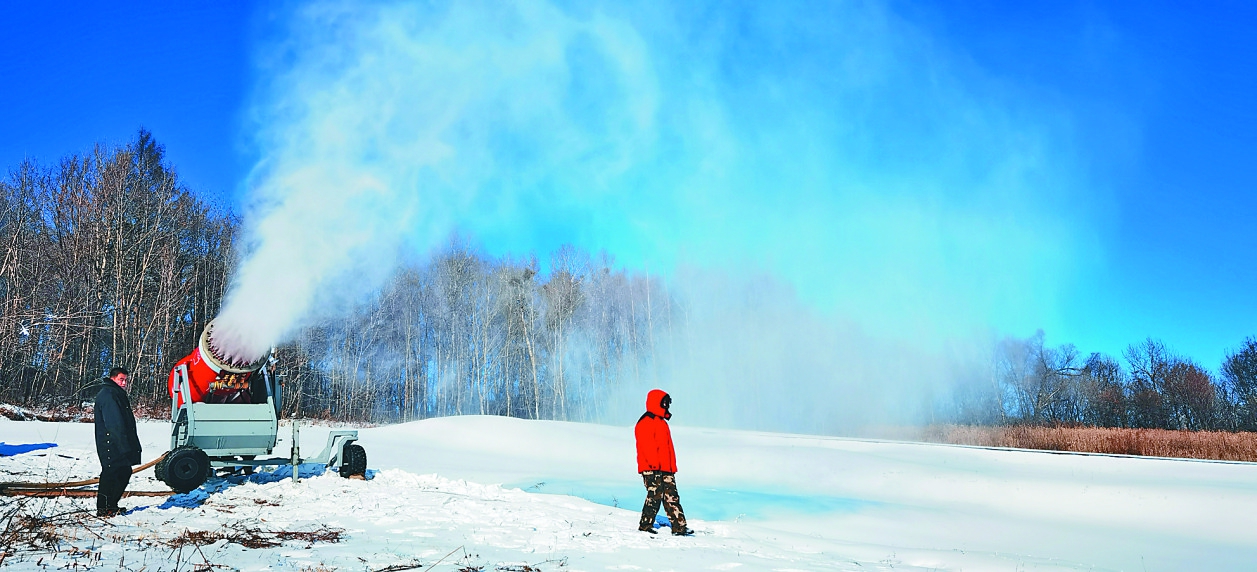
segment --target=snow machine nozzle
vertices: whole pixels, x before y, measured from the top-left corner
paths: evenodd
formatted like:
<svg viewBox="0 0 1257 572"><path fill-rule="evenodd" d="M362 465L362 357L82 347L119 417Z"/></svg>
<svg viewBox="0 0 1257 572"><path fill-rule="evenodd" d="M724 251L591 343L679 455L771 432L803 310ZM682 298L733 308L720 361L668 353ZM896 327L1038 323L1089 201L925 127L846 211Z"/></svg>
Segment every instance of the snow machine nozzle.
<svg viewBox="0 0 1257 572"><path fill-rule="evenodd" d="M229 356L216 342L213 334L216 320L212 320L204 328L198 344L197 350L203 354L204 359L216 369L233 373L250 373L259 369L265 362L268 355L267 353L248 359L237 356Z"/></svg>
<svg viewBox="0 0 1257 572"><path fill-rule="evenodd" d="M182 397L177 389L175 373L180 366L187 366L188 388L193 402L247 402L251 378L266 362L270 352L254 357L242 357L228 354L215 339L215 320L206 325L200 337L197 347L187 356L175 364L171 371L170 394L182 403Z"/></svg>

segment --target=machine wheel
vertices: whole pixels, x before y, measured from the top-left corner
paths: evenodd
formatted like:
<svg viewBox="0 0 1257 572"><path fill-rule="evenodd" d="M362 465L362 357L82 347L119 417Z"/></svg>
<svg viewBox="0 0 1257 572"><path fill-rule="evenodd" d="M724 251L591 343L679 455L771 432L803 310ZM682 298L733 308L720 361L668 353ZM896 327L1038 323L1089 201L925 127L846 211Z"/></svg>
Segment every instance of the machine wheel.
<svg viewBox="0 0 1257 572"><path fill-rule="evenodd" d="M367 456L365 450L362 446L352 443L344 446L342 463L339 471L339 475L346 478L355 475L364 475L367 467Z"/></svg>
<svg viewBox="0 0 1257 572"><path fill-rule="evenodd" d="M163 462L164 466L161 477L166 484L177 493L185 493L195 489L205 482L211 472L211 468L209 459L205 452L197 447L188 445L179 447L171 451Z"/></svg>
<svg viewBox="0 0 1257 572"><path fill-rule="evenodd" d="M166 463L169 458L169 455L165 455L154 467L155 477L160 481L165 482L166 476Z"/></svg>

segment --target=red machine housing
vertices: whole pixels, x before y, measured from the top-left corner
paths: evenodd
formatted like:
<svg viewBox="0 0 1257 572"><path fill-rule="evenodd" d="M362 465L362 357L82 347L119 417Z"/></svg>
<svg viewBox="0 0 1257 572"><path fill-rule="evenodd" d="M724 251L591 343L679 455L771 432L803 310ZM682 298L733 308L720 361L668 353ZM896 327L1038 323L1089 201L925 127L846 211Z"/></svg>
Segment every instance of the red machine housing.
<svg viewBox="0 0 1257 572"><path fill-rule="evenodd" d="M211 321L202 332L198 346L187 356L176 363L170 372L169 381L169 390L171 397L178 400L178 406L183 406L183 397L177 389L177 372L181 366L187 366L190 399L194 402L225 403L250 402L250 377L266 362L266 354L247 362L226 359L216 354L214 350L215 346L212 342L213 321Z"/></svg>

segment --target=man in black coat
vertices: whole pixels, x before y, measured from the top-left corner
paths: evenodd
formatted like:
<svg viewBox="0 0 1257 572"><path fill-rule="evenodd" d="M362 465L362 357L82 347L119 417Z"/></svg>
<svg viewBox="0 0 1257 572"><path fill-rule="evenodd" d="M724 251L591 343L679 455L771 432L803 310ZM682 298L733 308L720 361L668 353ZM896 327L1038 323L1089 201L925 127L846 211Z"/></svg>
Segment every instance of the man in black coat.
<svg viewBox="0 0 1257 572"><path fill-rule="evenodd" d="M115 367L110 370L108 379L104 380L95 401L94 415L96 446L102 468L99 481L97 500L97 516L108 517L124 513L118 505L132 474L132 466L141 463L141 448L136 429L136 423L126 391L129 373L125 368Z"/></svg>

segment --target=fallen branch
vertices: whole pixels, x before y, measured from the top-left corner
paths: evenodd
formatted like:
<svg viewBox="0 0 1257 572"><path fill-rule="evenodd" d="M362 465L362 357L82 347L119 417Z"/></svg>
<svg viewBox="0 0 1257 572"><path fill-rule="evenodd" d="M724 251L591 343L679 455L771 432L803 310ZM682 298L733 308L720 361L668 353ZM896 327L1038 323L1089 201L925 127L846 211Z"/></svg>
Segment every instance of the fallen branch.
<svg viewBox="0 0 1257 572"><path fill-rule="evenodd" d="M434 567L439 564L455 552L459 550L464 548L464 546L459 546L448 553L439 560L434 563L427 568L424 572L428 572Z"/></svg>
<svg viewBox="0 0 1257 572"><path fill-rule="evenodd" d="M97 496L98 491L94 489L82 489L64 490L8 488L0 491L0 495L9 496L40 497L93 497ZM174 494L170 491L127 491L121 496L125 497L138 496L169 496Z"/></svg>
<svg viewBox="0 0 1257 572"><path fill-rule="evenodd" d="M399 572L409 570L414 570L424 566L417 559L409 564L398 564L387 566L387 567L375 570L372 572Z"/></svg>

